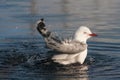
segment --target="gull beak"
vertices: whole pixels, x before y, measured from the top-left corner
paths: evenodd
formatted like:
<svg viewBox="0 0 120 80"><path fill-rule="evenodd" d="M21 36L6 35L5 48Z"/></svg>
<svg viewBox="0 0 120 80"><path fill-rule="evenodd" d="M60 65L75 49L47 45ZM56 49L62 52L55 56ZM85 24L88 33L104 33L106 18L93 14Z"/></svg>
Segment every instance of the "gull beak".
<svg viewBox="0 0 120 80"><path fill-rule="evenodd" d="M93 33L88 35L94 37L95 36L99 36L97 34Z"/></svg>

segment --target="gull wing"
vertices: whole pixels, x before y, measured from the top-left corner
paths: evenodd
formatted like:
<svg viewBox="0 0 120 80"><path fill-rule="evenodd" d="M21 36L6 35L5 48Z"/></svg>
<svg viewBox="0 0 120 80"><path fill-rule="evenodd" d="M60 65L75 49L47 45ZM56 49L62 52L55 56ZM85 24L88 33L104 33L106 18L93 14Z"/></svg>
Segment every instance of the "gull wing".
<svg viewBox="0 0 120 80"><path fill-rule="evenodd" d="M64 40L58 36L54 33L51 32L46 29L45 24L43 19L40 20L42 21L38 21L37 25L37 29L39 32L44 38L48 47L59 52L63 53L67 53L72 54L84 51L87 47L87 44L84 44L78 41L68 39Z"/></svg>
<svg viewBox="0 0 120 80"><path fill-rule="evenodd" d="M87 44L84 44L80 42L76 41L72 40L74 41L66 41L68 40L64 41L61 41L61 42L57 40L53 39L55 40L51 39L45 39L48 47L62 53L67 53L72 54L84 51L87 47Z"/></svg>

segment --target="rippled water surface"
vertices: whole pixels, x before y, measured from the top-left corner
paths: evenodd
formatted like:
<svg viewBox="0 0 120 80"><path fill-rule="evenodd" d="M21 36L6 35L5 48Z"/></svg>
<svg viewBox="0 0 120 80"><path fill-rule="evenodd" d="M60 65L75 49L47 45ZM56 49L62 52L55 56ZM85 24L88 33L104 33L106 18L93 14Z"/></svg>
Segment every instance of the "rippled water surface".
<svg viewBox="0 0 120 80"><path fill-rule="evenodd" d="M0 0L0 80L120 80L120 0ZM82 25L88 26L91 30L99 35L98 37L89 39L88 41L89 49L87 58L84 64L82 65L77 64L64 66L48 61L45 59L48 57L53 53L57 53L53 51L52 51L47 48L46 47L43 39L37 31L35 25L36 21L44 17L45 19L48 30L55 31L60 34L64 37L68 37L72 35L77 28Z"/></svg>

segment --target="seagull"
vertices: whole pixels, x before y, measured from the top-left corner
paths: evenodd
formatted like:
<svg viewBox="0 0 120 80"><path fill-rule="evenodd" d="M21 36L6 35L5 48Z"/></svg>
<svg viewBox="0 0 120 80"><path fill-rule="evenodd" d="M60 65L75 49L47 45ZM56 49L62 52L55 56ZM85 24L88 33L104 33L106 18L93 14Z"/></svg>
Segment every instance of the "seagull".
<svg viewBox="0 0 120 80"><path fill-rule="evenodd" d="M84 26L80 26L76 31L74 35L73 39L63 39L56 35L54 34L56 33L50 32L47 28L46 30L44 19L42 19L38 21L37 24L37 28L38 32L42 35L46 43L47 47L49 47L49 48L58 52L60 52L55 54L54 54L51 59L55 62L60 64L65 65L76 63L78 63L83 64L85 60L87 55L87 52L88 48L87 50L88 45L87 44L87 40L92 37L97 36L97 34L91 32L91 31L88 27Z"/></svg>

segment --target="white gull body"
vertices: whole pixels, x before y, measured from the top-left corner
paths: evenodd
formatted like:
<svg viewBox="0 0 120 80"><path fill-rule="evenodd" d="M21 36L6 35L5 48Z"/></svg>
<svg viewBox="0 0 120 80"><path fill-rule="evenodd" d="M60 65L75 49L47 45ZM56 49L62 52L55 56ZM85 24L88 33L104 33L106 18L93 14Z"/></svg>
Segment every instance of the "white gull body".
<svg viewBox="0 0 120 80"><path fill-rule="evenodd" d="M96 34L92 33L89 28L85 26L81 26L75 33L74 37L74 41L78 41L82 43L81 45L82 47L82 44L86 44L86 47L85 46L83 51L76 52L78 53L68 54L64 54L54 55L52 59L56 62L61 63L59 64L64 64L65 65L78 62L78 63L83 64L83 62L84 62L87 55L87 43L86 43L87 39L88 39L92 36L96 36ZM76 48L80 47L80 46L76 46Z"/></svg>
<svg viewBox="0 0 120 80"><path fill-rule="evenodd" d="M62 53L57 54L57 53L53 55L52 59L53 61L58 63L61 64L66 65L74 63L78 63L77 62L81 64L83 64L87 55L87 39L88 39L93 36L97 36L96 34L92 33L88 27L84 26L79 27L77 31L75 32L74 39L69 40L65 39L67 40L62 40L57 36L55 36L45 28L46 29L41 28L42 25L38 25L37 28L38 30L44 38L48 47L55 50ZM41 20L42 24L44 23Z"/></svg>

